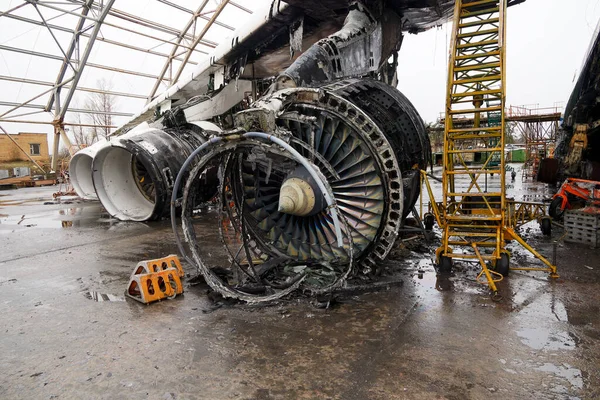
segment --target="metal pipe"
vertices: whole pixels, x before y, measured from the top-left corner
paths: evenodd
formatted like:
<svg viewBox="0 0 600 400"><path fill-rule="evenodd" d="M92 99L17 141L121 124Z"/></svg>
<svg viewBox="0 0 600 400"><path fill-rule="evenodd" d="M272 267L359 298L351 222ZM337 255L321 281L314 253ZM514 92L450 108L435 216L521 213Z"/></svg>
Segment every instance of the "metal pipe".
<svg viewBox="0 0 600 400"><path fill-rule="evenodd" d="M64 59L59 56L51 54L38 52L35 51L18 48L2 45L0 45L0 50L15 52L39 57L61 61ZM133 71L123 69L99 64L87 63L88 67L107 70L115 72L133 75L143 77L154 79L159 79L159 76Z"/></svg>
<svg viewBox="0 0 600 400"><path fill-rule="evenodd" d="M75 69L71 63L71 58L78 44L79 36L83 26L93 0L87 0L83 8L75 30L72 34L71 41L67 53L63 52L64 59L56 79L54 86L59 85L62 81L67 70L67 64L75 71ZM51 109L56 98L58 108L61 88L57 87L55 92L52 93L47 103L46 107L47 111ZM42 19L43 23L50 32L54 38L54 35L50 26L44 18L36 5L36 10ZM60 44L56 38L55 39L61 49Z"/></svg>
<svg viewBox="0 0 600 400"><path fill-rule="evenodd" d="M199 15L193 11L187 8L166 0L156 0L162 3L170 6L179 10L198 17L205 20L209 21L209 18L202 15ZM219 21L216 21L215 24L230 30L235 30L235 28L229 25L223 23ZM250 11L250 15L254 12ZM231 1L230 4L232 4Z"/></svg>
<svg viewBox="0 0 600 400"><path fill-rule="evenodd" d="M55 89L56 88L51 88L21 103L5 102L0 102L0 105L8 106L13 108L1 114L0 113L0 118L1 118L15 110L21 107L25 107L29 103L34 100L42 96ZM27 107L30 108L37 108L41 107L41 109L45 111L50 111L45 108L45 106L41 106L35 107ZM71 79L65 82L65 83L69 82Z"/></svg>
<svg viewBox="0 0 600 400"><path fill-rule="evenodd" d="M32 3L36 11L40 17L44 26L46 27L54 41L57 46L62 54L64 58L64 63L69 65L75 71L75 67L71 64L70 59L74 49L75 37L72 42L71 42L68 55L63 49L60 42L57 38L52 30L48 25L47 22L37 6L37 3ZM84 13L87 13L88 8L84 7L78 26L83 26L84 18ZM61 67L61 71L57 83L60 82L66 71L66 64L64 72ZM55 96L51 96L52 102ZM87 0L91 2L94 0ZM80 30L81 28L77 29ZM47 107L50 108L51 106Z"/></svg>
<svg viewBox="0 0 600 400"><path fill-rule="evenodd" d="M63 26L51 24L47 24L31 19L16 15L7 15L4 17L39 26L47 26L51 29L67 33L74 34L79 32ZM173 44L172 40L165 39L152 35L137 31L108 22L104 22L104 25L112 27L141 36L145 37L168 44ZM114 41L99 37L96 39L107 43L119 46L123 46L123 42ZM199 44L212 48L217 46L211 42L203 41ZM81 31L80 36L89 38L90 34ZM197 50L195 51L205 54L209 54L201 50ZM188 48L188 46L182 44L181 47Z"/></svg>
<svg viewBox="0 0 600 400"><path fill-rule="evenodd" d="M171 7L187 13L193 15L197 13L195 13L191 10L187 8L172 2L165 0L156 0L160 3L162 3Z"/></svg>
<svg viewBox="0 0 600 400"><path fill-rule="evenodd" d="M63 112L73 112L90 114L119 116L128 117L134 115L130 113L116 112L110 112L97 110L75 109L71 108L69 109L63 108ZM48 112L50 111L45 110L45 105L35 104L17 103L0 101L0 106L5 106L14 107L13 110L21 107L25 108L40 109ZM3 113L0 117L5 115L8 113ZM41 94L42 95L48 92L47 90L46 92Z"/></svg>
<svg viewBox="0 0 600 400"><path fill-rule="evenodd" d="M178 35L180 32L172 27L160 24L154 21L144 19L136 15L133 15L117 9L112 9L109 14L110 15L117 18L146 27L169 34ZM212 44L216 46L218 43L213 42L209 40L204 40L204 42ZM186 37L189 40L193 40L195 36L187 34ZM219 23L216 25L225 25ZM203 19L207 19L205 16ZM226 25L223 27L227 27Z"/></svg>
<svg viewBox="0 0 600 400"><path fill-rule="evenodd" d="M228 4L229 0L222 0L221 4L216 8L215 12L208 22L194 41L190 47L195 48L203 37L207 32L218 17L227 4ZM183 71L187 63L191 56L192 52L188 51L185 57L183 62L179 68L175 75L171 81L171 84L177 82Z"/></svg>
<svg viewBox="0 0 600 400"><path fill-rule="evenodd" d="M164 53L127 44L107 39L101 37L97 37L96 40L125 48L131 49L136 51L150 54L156 56L164 58L169 58L169 55ZM190 49L206 55L210 53L203 51L195 49ZM191 61L190 64L197 65L198 63L194 61ZM176 60L180 61L182 59L176 58ZM172 43L167 41L166 43ZM187 48L187 46L181 46Z"/></svg>
<svg viewBox="0 0 600 400"><path fill-rule="evenodd" d="M13 115L11 115L11 118L14 118L27 116L39 114L43 114L45 112L40 110L39 111L35 111L24 113Z"/></svg>
<svg viewBox="0 0 600 400"><path fill-rule="evenodd" d="M0 122L11 123L33 124L54 125L54 122L50 121L44 121L24 120L2 119L0 117ZM63 125L68 126L88 127L109 128L113 129L119 127L112 125L101 125L87 124L75 123L63 122Z"/></svg>
<svg viewBox="0 0 600 400"><path fill-rule="evenodd" d="M115 0L107 0L107 1L102 12L98 18L98 21L94 27L94 29L89 39L83 54L80 59L78 70L74 77L72 86L63 102L61 111L56 117L57 120L62 122L72 99L89 57L93 48L93 45L102 25L102 23L108 14Z"/></svg>
<svg viewBox="0 0 600 400"><path fill-rule="evenodd" d="M235 7L244 11L250 14L253 14L253 11L235 2L231 1L230 0L230 4Z"/></svg>
<svg viewBox="0 0 600 400"><path fill-rule="evenodd" d="M23 7L29 3L25 2L17 6L12 8L12 9L2 12L0 12L0 17L2 17L8 15L17 10Z"/></svg>
<svg viewBox="0 0 600 400"><path fill-rule="evenodd" d="M189 20L178 36L177 42L172 49L169 57L163 66L158 78L155 83L147 98L147 102L150 102L156 93L170 65L172 65L172 58L175 57L175 54L183 38L188 31L194 23L196 19L195 14ZM198 13L201 12L208 2L208 0L204 0L200 5L197 10Z"/></svg>
<svg viewBox="0 0 600 400"><path fill-rule="evenodd" d="M53 148L51 164L51 171L56 171L58 166L58 155L60 143L60 125L57 125L56 122L53 125L54 131L54 135Z"/></svg>
<svg viewBox="0 0 600 400"><path fill-rule="evenodd" d="M111 91L92 88L82 87L78 87L78 91L106 94L115 96L136 98L139 99L144 99L147 97L143 95L121 92L117 92ZM6 81L23 83L35 85L45 86L49 86L54 87L55 85L53 82L36 80L23 78L13 77L8 76L0 75L0 80ZM70 88L70 85L64 85L63 88Z"/></svg>
<svg viewBox="0 0 600 400"><path fill-rule="evenodd" d="M167 0L156 0L159 2L172 7L188 13L193 14L193 11L189 9L179 5ZM235 2L231 1L228 3L250 14L253 14L253 11Z"/></svg>
<svg viewBox="0 0 600 400"><path fill-rule="evenodd" d="M60 50L64 57L62 65L57 78L56 85L62 80L66 71L66 66L70 65L77 75L83 67L81 63L77 71L71 63L71 58L76 46L78 42L78 37L83 27L84 22L88 17L87 14L94 0L88 0L84 6L81 14L65 11L66 13L74 15L79 15L79 19L76 30L74 31L69 48L65 54L59 43L37 6L38 2L33 4L41 18L44 26L48 29L58 45ZM169 55L149 49L146 49L136 46L99 37L95 33L85 35L90 41L86 47L90 47L96 39L108 43L137 51L171 59ZM50 97L48 101L46 109L52 108L54 101L60 94L60 87ZM102 25L105 17L101 16L97 19L89 18L96 22L97 26ZM64 115L64 112L59 109L65 107L57 107L54 113ZM70 97L68 93L66 101L70 101ZM197 65L196 62L190 61L190 64ZM58 9L55 6L49 8Z"/></svg>

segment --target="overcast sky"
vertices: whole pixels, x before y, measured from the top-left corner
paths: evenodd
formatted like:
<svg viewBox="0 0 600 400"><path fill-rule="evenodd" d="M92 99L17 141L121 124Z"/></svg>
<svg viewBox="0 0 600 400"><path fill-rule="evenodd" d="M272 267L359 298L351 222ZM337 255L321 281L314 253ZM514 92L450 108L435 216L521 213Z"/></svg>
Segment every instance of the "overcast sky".
<svg viewBox="0 0 600 400"><path fill-rule="evenodd" d="M510 8L508 14L507 61L507 90L508 104L516 105L537 104L541 107L550 107L558 103L565 106L600 16L600 0L528 0L523 4ZM414 104L426 122L434 122L444 110L450 25L447 24L422 34L406 36L400 53L399 88ZM0 17L0 44L59 54L49 34L44 28L32 26ZM91 61L154 74L158 74L164 62L163 58L120 48L97 42ZM59 62L0 50L0 75L25 77L54 82ZM182 27L190 16L152 0L116 1L116 7L174 27ZM151 79L113 73L108 76L114 83L114 90L147 95L153 83ZM0 101L21 102L46 89L42 87L0 81ZM116 38L167 54L170 50L169 45L156 46L156 42L103 27L103 37ZM227 6L220 20L239 28L249 16L231 6ZM3 127L13 133L21 131L52 133L51 126L2 123ZM120 98L119 111L135 113L144 105L145 100ZM80 86L94 87L99 75L98 70L87 69ZM222 40L231 34L231 30L214 26L207 37L214 41ZM54 19L53 23L71 28L75 26L74 16L64 16ZM0 12L19 4L23 0L0 0ZM36 12L30 5L20 10L19 15L36 18ZM197 8L199 0L182 0L176 2L191 9ZM257 3L271 0L237 0L248 7L256 9ZM59 39L67 44L70 34L58 33ZM205 55L197 52L192 60L200 61ZM76 100L80 105L85 99L80 96ZM46 16L52 16L51 10L44 10ZM124 123L127 118L120 118L117 123ZM43 97L37 104L46 104ZM147 33L159 36L154 30ZM8 107L0 107L1 114ZM194 66L189 66L185 71L191 71ZM200 47L208 52L210 48Z"/></svg>
<svg viewBox="0 0 600 400"><path fill-rule="evenodd" d="M506 53L507 73L507 105L520 105L537 104L541 107L551 107L560 102L564 108L573 87L574 79L580 68L600 16L600 0L527 0L525 3L509 8L507 19L507 48ZM399 88L414 104L426 122L434 122L444 110L445 102L449 40L451 35L451 23L418 35L407 35L404 40L400 54L399 79Z"/></svg>

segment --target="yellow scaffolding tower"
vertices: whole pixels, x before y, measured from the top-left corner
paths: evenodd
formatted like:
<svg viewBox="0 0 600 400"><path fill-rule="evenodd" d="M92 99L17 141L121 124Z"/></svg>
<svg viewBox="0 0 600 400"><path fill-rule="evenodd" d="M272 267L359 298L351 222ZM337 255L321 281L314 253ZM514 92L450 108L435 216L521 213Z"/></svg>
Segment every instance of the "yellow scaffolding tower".
<svg viewBox="0 0 600 400"><path fill-rule="evenodd" d="M507 212L507 203L505 189L505 53L506 35L505 24L507 0L456 0L453 21L452 49L449 62L444 139L443 180L443 200L440 211L432 200L437 220L443 232L441 245L436 252L436 261L441 271L449 271L452 267L453 259L474 260L481 264L482 270L477 279L485 277L493 293L497 295L496 283L508 273L510 255L505 248L506 240L516 240L546 264L547 268L517 268L519 269L547 271L556 276L556 268L523 241L513 230ZM488 192L488 177L496 174L500 176L500 186ZM481 157L480 163L476 163L475 156ZM496 271L488 269L487 261Z"/></svg>

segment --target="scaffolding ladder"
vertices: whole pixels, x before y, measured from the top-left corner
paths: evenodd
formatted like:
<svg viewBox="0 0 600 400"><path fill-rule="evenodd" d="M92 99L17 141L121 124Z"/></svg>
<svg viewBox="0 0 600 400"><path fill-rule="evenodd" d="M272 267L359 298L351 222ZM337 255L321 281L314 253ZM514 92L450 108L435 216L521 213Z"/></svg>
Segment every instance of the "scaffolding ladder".
<svg viewBox="0 0 600 400"><path fill-rule="evenodd" d="M545 263L547 267L532 269L549 271L556 276L556 268L523 241L508 224L507 205L505 189L505 41L506 37L505 20L508 0L455 0L453 28L448 74L444 139L443 180L443 202L440 210L436 213L442 230L442 243L436 252L436 261L440 271L450 271L455 259L477 261L482 268L477 280L488 284L493 293L497 295L496 283L508 273L510 253L505 249L505 241L515 239ZM488 177L498 174L500 184L488 191ZM486 282L480 281L485 276Z"/></svg>

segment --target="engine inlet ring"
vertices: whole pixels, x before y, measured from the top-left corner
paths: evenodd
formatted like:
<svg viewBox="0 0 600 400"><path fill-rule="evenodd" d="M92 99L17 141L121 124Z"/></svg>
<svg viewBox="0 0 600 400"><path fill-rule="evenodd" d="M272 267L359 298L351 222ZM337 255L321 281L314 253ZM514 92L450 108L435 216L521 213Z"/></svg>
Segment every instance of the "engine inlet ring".
<svg viewBox="0 0 600 400"><path fill-rule="evenodd" d="M225 156L243 148L249 148L259 146L268 147L264 142L250 139L246 136L245 140L227 141L213 149L209 151L209 147L214 147L214 144L220 142L222 138L216 138L198 149L189 157L177 178L174 190L176 192L187 169L192 160L201 152L207 152L198 162L188 176L184 189L182 203L182 224L185 240L191 252L193 262L205 278L208 284L215 290L227 297L231 297L250 302L260 302L273 300L285 296L298 288L305 280L306 276L301 276L293 282L291 286L279 292L263 295L252 294L238 290L228 285L212 271L203 261L199 251L199 246L195 236L189 213L190 207L194 202L188 201L193 192L196 179L206 166L217 157ZM349 262L343 272L329 285L322 287L303 286L314 294L328 292L341 285L349 275L354 266L353 247L352 238L346 221L344 217L340 218L347 239L346 242L349 254ZM173 224L175 234L182 253L189 260L180 241L175 222ZM178 199L173 198L172 205L173 212ZM338 208L333 202L331 212ZM257 135L269 136L261 133ZM270 140L279 140L274 137Z"/></svg>
<svg viewBox="0 0 600 400"><path fill-rule="evenodd" d="M376 273L379 269L378 265L392 249L400 228L404 209L404 185L400 161L401 156L386 135L386 131L381 127L358 105L349 100L352 93L363 89L357 88L357 81L349 80L336 82L320 88L303 88L285 89L257 102L253 108L236 114L236 124L240 126L256 126L256 122L268 119L264 117L270 112L275 114L275 126L265 126L261 129L277 132L282 138L292 132L291 145L298 137L281 122L291 116L307 125L319 116L306 114L301 110L318 110L348 124L363 147L367 149L380 171L381 184L379 185L383 193L379 198L383 205L382 217L376 232L368 235L366 239L368 243L358 251L357 258L363 273ZM322 173L327 174L327 166L319 165ZM312 144L305 135L303 139L307 146ZM303 152L299 146L297 150Z"/></svg>

